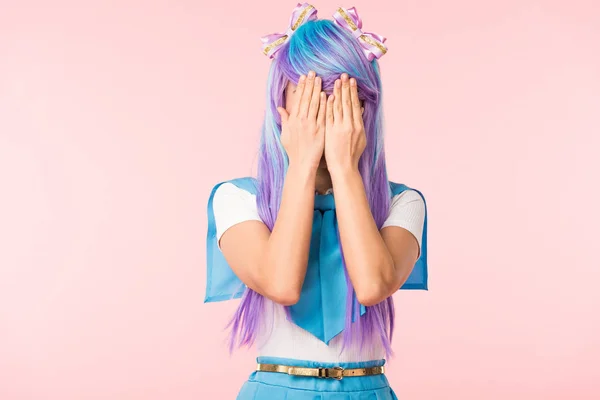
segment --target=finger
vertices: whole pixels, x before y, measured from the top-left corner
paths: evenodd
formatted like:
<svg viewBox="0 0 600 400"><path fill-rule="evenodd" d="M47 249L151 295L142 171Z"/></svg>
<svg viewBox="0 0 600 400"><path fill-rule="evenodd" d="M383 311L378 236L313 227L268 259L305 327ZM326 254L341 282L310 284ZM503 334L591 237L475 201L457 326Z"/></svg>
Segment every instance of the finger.
<svg viewBox="0 0 600 400"><path fill-rule="evenodd" d="M311 101L313 91L315 75L314 71L310 71L306 79L306 83L301 97L299 115L302 116L308 116L309 109Z"/></svg>
<svg viewBox="0 0 600 400"><path fill-rule="evenodd" d="M315 77L313 90L310 104L309 113L308 112L309 118L314 119L317 117L318 112L320 103L321 83L321 77Z"/></svg>
<svg viewBox="0 0 600 400"><path fill-rule="evenodd" d="M325 92L321 91L319 93L319 102L317 118L317 122L321 124L323 126L325 126L326 120L326 96Z"/></svg>
<svg viewBox="0 0 600 400"><path fill-rule="evenodd" d="M335 123L342 123L342 107L341 98L342 100L341 93L341 80L337 78L334 85L333 113Z"/></svg>
<svg viewBox="0 0 600 400"><path fill-rule="evenodd" d="M362 125L362 112L359 98L358 97L357 87L357 83L355 78L350 78L350 91L351 99L352 113L356 126Z"/></svg>
<svg viewBox="0 0 600 400"><path fill-rule="evenodd" d="M282 107L277 107L277 110L280 116L282 124L287 123L288 117L289 119L289 114L288 114L286 109Z"/></svg>
<svg viewBox="0 0 600 400"><path fill-rule="evenodd" d="M348 76L345 72L342 76L342 90L341 88L342 96L342 118L345 122L349 122L353 120L352 111L352 102L350 92L350 86Z"/></svg>
<svg viewBox="0 0 600 400"><path fill-rule="evenodd" d="M303 73L299 78L296 88L296 97L297 95L299 99L301 99L306 85L306 77ZM298 116L300 111L300 101L298 101L295 106L293 111L291 112L296 116Z"/></svg>
<svg viewBox="0 0 600 400"><path fill-rule="evenodd" d="M334 113L333 108L334 100L334 96L333 94L328 96L327 100L326 109L326 125L328 128L333 126L334 122Z"/></svg>

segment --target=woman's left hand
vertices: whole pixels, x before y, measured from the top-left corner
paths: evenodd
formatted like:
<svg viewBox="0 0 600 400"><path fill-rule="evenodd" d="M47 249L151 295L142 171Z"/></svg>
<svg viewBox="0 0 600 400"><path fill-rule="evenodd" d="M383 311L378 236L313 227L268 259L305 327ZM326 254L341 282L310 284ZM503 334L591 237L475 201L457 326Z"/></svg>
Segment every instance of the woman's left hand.
<svg viewBox="0 0 600 400"><path fill-rule="evenodd" d="M358 170L358 162L366 146L367 142L362 116L363 110L359 101L356 82L355 78L349 79L348 73L343 73L341 79L335 80L333 94L328 97L326 111L325 149L324 153L328 170L332 173L349 169Z"/></svg>

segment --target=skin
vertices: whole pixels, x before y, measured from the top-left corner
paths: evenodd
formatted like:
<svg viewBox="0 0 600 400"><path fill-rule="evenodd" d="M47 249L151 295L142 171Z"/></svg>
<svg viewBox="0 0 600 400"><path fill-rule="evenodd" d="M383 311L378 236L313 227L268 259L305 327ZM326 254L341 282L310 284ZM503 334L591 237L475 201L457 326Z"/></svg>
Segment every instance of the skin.
<svg viewBox="0 0 600 400"><path fill-rule="evenodd" d="M336 195L336 214L348 272L359 302L366 306L375 305L396 292L408 278L419 256L418 241L407 229L394 226L378 229L371 213L362 178L358 169L358 162L367 142L362 117L363 109L358 98L356 81L345 73L335 81L333 93L328 97L321 89L321 80L310 70L308 76L302 75L297 84L289 83L286 89L286 108L278 107L282 122L281 140L289 159L289 167L284 184L280 209L272 233L261 221L245 221L231 227L221 236L220 245L224 256L235 273L248 287L280 304L291 305L298 301L306 272L312 227L315 190L322 194L332 186Z"/></svg>

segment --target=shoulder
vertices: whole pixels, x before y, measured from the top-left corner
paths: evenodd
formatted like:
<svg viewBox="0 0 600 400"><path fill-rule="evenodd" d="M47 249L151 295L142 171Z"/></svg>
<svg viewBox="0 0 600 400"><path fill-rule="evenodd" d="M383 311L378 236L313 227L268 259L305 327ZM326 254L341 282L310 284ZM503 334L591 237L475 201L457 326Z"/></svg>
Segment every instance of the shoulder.
<svg viewBox="0 0 600 400"><path fill-rule="evenodd" d="M389 181L389 185L392 196L392 207L396 206L396 207L412 203L422 203L425 208L425 199L423 193L419 190L401 183Z"/></svg>
<svg viewBox="0 0 600 400"><path fill-rule="evenodd" d="M406 204L416 202L424 203L424 199L420 193L413 189L407 189L393 196L392 201L392 205L394 206L402 204Z"/></svg>
<svg viewBox="0 0 600 400"><path fill-rule="evenodd" d="M252 193L240 187L229 181L227 181L220 184L215 188L214 195L214 201L224 200L234 198L238 198L249 199L257 197Z"/></svg>
<svg viewBox="0 0 600 400"><path fill-rule="evenodd" d="M417 190L407 189L393 196L390 205L390 214L387 222L396 219L407 219L416 221L418 223L424 219L426 210L425 206L425 202L421 194Z"/></svg>
<svg viewBox="0 0 600 400"><path fill-rule="evenodd" d="M232 193L239 192L237 193L247 192L251 194L256 194L258 186L257 178L249 177L241 177L227 180L216 183L212 188L211 197L217 193Z"/></svg>
<svg viewBox="0 0 600 400"><path fill-rule="evenodd" d="M239 186L230 181L226 181L217 185L213 191L212 200L212 204L215 214L220 214L224 212L231 213L231 212L240 213L244 210L250 210L254 213L257 207L256 204L256 196L254 192L242 186Z"/></svg>
<svg viewBox="0 0 600 400"><path fill-rule="evenodd" d="M426 214L426 208L425 201L420 191L408 187L400 184L393 184L397 186L391 186L393 195L388 216L381 227L394 226L405 228L414 235L418 242L420 252L423 241L424 226Z"/></svg>
<svg viewBox="0 0 600 400"><path fill-rule="evenodd" d="M224 202L228 202L245 199L246 201L250 201L256 197L257 187L258 187L256 179L251 177L241 177L220 182L214 185L209 196L209 202L213 204L220 204Z"/></svg>
<svg viewBox="0 0 600 400"><path fill-rule="evenodd" d="M263 221L258 212L255 193L251 187L243 186L249 182L239 185L232 181L224 181L214 187L211 201L217 240L219 240L222 235L226 230L235 225L244 221L251 220Z"/></svg>

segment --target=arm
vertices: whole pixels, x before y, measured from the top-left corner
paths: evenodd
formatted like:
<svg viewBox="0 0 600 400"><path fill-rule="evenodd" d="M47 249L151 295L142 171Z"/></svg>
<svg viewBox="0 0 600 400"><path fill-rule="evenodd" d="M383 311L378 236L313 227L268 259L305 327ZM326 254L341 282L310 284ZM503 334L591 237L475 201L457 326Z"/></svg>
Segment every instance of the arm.
<svg viewBox="0 0 600 400"><path fill-rule="evenodd" d="M307 79L303 74L288 104L292 104L289 112L282 107L278 107L282 122L281 142L288 156L289 165L284 182L281 202L275 223L271 232L264 223L257 221L246 221L233 226L221 235L220 245L224 256L234 273L250 288L278 303L285 305L295 304L299 299L307 268L313 219L316 171L323 153L324 142L325 96L321 89L321 79L311 74Z"/></svg>
<svg viewBox="0 0 600 400"><path fill-rule="evenodd" d="M252 289L275 302L285 305L294 304L298 301L306 272L312 227L314 200L314 175L307 170L289 168L284 184L281 204L272 233L263 222L254 220L244 221L232 226L223 233L220 240L220 247L226 260L239 279Z"/></svg>
<svg viewBox="0 0 600 400"><path fill-rule="evenodd" d="M363 183L358 166L360 157L367 145L367 141L358 93L356 80L343 73L340 79L335 80L333 94L328 97L326 109L326 138L325 155L334 187L337 216L341 243L348 272L359 302L366 306L377 304L392 294L406 281L418 257L418 245L410 233L399 227L387 227L380 233L372 216Z"/></svg>
<svg viewBox="0 0 600 400"><path fill-rule="evenodd" d="M379 231L372 215L366 195L362 178L357 168L337 171L332 174L332 178L336 200L336 210L340 234L340 238L349 275L355 289L358 301L365 306L377 304L391 295L401 287L408 278L419 256L419 243L413 234L403 227L395 226L385 226Z"/></svg>

